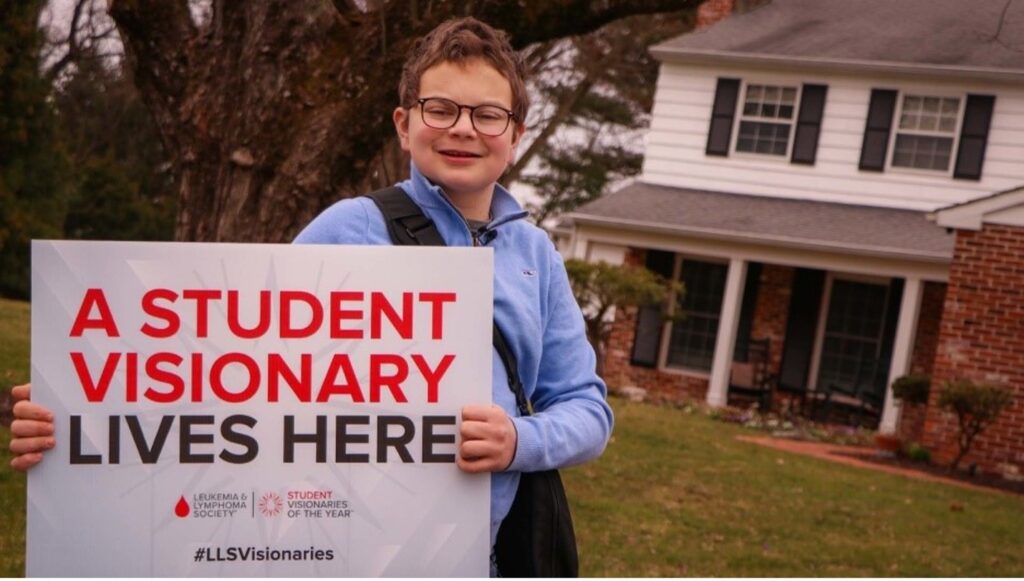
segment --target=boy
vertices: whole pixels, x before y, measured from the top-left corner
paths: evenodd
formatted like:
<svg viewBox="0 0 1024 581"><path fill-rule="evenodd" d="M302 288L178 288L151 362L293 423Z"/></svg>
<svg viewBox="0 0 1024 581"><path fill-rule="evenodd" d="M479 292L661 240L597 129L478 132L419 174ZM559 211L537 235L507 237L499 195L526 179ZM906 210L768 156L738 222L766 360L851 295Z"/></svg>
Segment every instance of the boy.
<svg viewBox="0 0 1024 581"><path fill-rule="evenodd" d="M457 466L466 472L492 472L491 546L516 494L520 473L559 468L593 459L603 451L612 427L612 413L605 400L605 386L595 373L595 356L585 336L581 313L573 298L562 261L543 231L523 221L527 214L497 180L511 162L523 133L528 104L522 64L502 33L471 17L447 21L416 43L405 65L399 85L400 105L392 114L401 145L411 156L411 178L399 185L434 222L448 246L490 246L495 253L494 316L515 354L524 390L537 413L528 417L517 417L516 404L500 357L493 351L492 405L467 406L463 409ZM297 237L295 243L338 244L391 244L384 219L371 199L359 198L340 201L312 221ZM23 470L40 461L42 451L53 446L51 413L28 401L28 387L15 388L17 420L12 425L12 467Z"/></svg>

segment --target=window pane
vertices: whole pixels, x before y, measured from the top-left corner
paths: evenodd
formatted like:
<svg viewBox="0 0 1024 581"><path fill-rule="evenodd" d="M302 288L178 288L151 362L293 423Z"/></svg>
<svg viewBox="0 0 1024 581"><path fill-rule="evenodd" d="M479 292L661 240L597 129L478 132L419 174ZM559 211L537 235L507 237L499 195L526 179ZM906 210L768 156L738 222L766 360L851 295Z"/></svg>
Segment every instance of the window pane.
<svg viewBox="0 0 1024 581"><path fill-rule="evenodd" d="M743 121L740 125L739 138L737 142L737 151L760 153L775 155L785 155L788 144L790 129L790 124Z"/></svg>
<svg viewBox="0 0 1024 581"><path fill-rule="evenodd" d="M905 130L917 130L929 132L939 132L951 134L955 132L959 111L960 99L906 95L903 101L903 106L900 118L899 128Z"/></svg>
<svg viewBox="0 0 1024 581"><path fill-rule="evenodd" d="M892 162L892 166L944 171L948 170L953 142L953 138L906 134L900 133L897 137Z"/></svg>

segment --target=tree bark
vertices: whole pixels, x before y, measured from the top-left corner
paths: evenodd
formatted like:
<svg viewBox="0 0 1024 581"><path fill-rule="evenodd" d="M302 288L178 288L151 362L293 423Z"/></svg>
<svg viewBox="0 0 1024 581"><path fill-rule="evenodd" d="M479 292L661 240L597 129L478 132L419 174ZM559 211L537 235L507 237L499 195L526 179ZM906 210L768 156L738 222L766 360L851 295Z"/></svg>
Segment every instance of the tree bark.
<svg viewBox="0 0 1024 581"><path fill-rule="evenodd" d="M337 0L214 0L210 22L198 26L191 18L187 0L110 0L110 12L125 44L126 61L171 158L179 196L176 236L178 240L287 242L321 210L337 199L354 196L401 178L396 167L404 159L394 143L390 112L397 104L396 85L410 43L451 15L471 13L508 31L517 47L553 38L587 32L625 15L680 10L698 0L645 0L486 2L373 2L365 12L356 3Z"/></svg>

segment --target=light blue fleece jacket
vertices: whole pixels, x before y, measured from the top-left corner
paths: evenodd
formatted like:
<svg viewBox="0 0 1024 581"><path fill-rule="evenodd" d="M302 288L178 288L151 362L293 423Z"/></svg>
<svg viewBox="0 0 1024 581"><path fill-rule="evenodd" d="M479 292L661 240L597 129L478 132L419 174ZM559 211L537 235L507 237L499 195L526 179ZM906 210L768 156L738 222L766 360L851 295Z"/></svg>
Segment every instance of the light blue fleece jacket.
<svg viewBox="0 0 1024 581"><path fill-rule="evenodd" d="M521 472L532 472L578 464L595 458L602 453L612 429L613 415L606 401L606 386L595 373L595 354L586 339L582 315L572 294L561 257L543 231L522 219L528 215L504 188L496 184L491 206L493 219L479 234L480 243L494 249L494 316L516 356L519 373L526 395L534 406L534 416L519 417L503 364L494 350L492 388L494 402L511 416L519 437L513 462L506 471L492 474L491 499L491 544L493 548L499 526L513 502ZM391 241L382 214L371 199L363 197L339 201L314 219L295 239L295 243L391 245ZM398 184L432 219L448 246L473 246L473 239L464 219L439 188L424 177L413 164L410 179Z"/></svg>

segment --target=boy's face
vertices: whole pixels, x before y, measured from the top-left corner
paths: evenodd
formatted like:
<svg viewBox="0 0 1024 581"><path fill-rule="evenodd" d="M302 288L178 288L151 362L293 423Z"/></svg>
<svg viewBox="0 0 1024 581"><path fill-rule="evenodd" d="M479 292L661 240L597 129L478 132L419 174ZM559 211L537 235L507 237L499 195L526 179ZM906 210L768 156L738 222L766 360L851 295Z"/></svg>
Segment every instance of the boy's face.
<svg viewBox="0 0 1024 581"><path fill-rule="evenodd" d="M408 151L421 173L444 190L460 208L470 197L485 196L488 202L495 183L506 168L514 159L515 149L523 132L522 124L511 121L505 132L498 136L486 136L474 130L468 109L462 109L455 125L448 129L434 129L424 124L420 104L410 109L396 108L393 117L403 150ZM485 61L475 59L462 63L442 62L426 70L420 77L419 98L444 98L466 106L495 105L507 110L512 110L512 93L510 84L498 71Z"/></svg>

